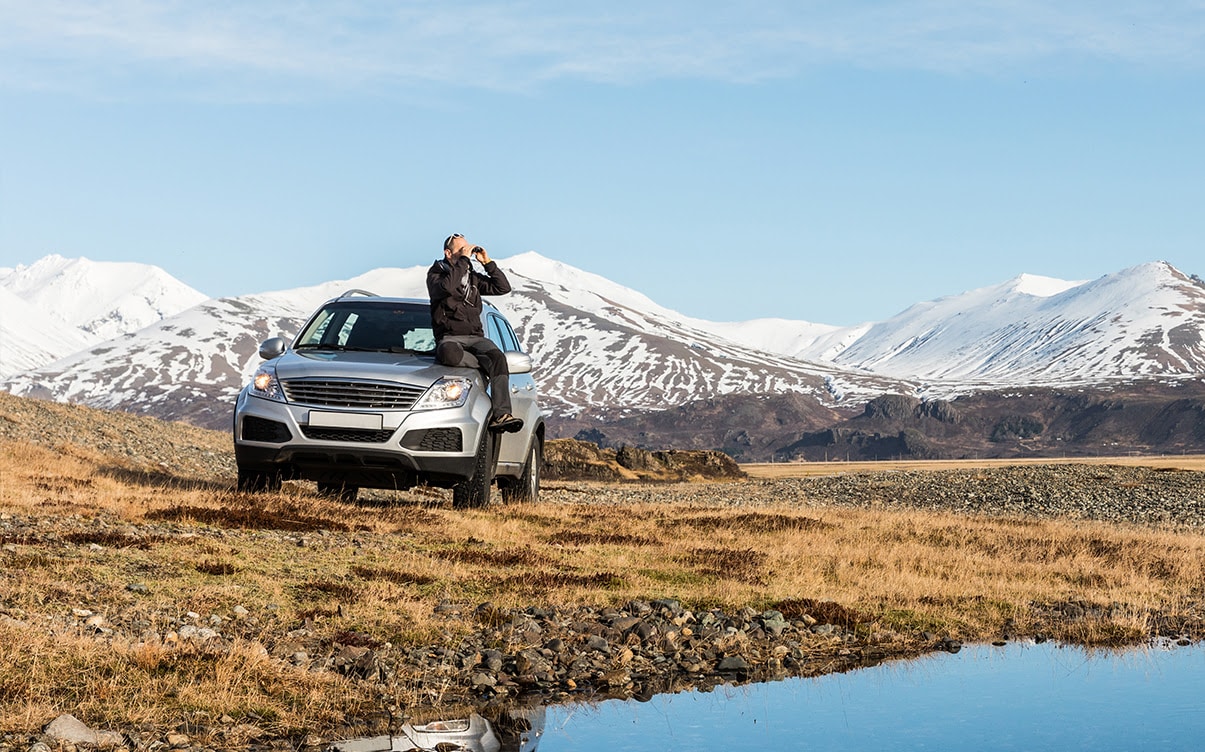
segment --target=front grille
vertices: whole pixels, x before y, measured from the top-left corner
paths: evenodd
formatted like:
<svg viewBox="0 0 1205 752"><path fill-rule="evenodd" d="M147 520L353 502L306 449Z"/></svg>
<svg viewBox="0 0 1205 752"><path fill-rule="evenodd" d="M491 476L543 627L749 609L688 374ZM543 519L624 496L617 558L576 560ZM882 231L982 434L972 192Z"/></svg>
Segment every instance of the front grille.
<svg viewBox="0 0 1205 752"><path fill-rule="evenodd" d="M386 442L393 435L393 430L318 427L312 426L301 426L302 432L309 439L327 441L378 443Z"/></svg>
<svg viewBox="0 0 1205 752"><path fill-rule="evenodd" d="M248 415L242 419L242 440L275 443L286 443L293 438L287 425L279 422L255 416Z"/></svg>
<svg viewBox="0 0 1205 752"><path fill-rule="evenodd" d="M401 443L403 447L414 450L432 452L463 452L462 434L459 428L434 428L409 431L404 436Z"/></svg>
<svg viewBox="0 0 1205 752"><path fill-rule="evenodd" d="M385 382L338 380L295 379L282 381L282 385L288 402L320 406L388 410L409 410L426 389L421 387Z"/></svg>

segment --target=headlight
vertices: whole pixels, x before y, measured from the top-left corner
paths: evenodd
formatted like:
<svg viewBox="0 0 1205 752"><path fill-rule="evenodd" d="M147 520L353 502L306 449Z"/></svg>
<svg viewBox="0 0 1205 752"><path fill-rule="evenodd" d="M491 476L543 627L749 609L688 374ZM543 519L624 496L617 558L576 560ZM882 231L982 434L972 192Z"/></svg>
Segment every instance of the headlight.
<svg viewBox="0 0 1205 752"><path fill-rule="evenodd" d="M257 370L254 374L248 389L249 393L254 396L275 401L286 402L285 397L274 370L269 367L264 367Z"/></svg>
<svg viewBox="0 0 1205 752"><path fill-rule="evenodd" d="M462 733L468 731L472 725L468 719L458 719L456 720L435 721L424 725L420 725L413 727L416 731L424 733Z"/></svg>
<svg viewBox="0 0 1205 752"><path fill-rule="evenodd" d="M429 388L415 404L412 409L419 410L439 409L460 407L467 401L472 385L472 380L461 377L445 377L438 381Z"/></svg>

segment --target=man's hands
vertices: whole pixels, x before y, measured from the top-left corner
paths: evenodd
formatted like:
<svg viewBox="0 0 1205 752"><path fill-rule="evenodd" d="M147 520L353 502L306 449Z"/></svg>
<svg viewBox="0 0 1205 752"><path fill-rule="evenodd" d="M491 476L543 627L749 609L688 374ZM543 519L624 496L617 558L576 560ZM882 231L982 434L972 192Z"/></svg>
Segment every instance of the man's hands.
<svg viewBox="0 0 1205 752"><path fill-rule="evenodd" d="M470 244L467 240L462 237L455 237L451 248L445 252L449 261L454 261L461 256L470 259L475 258L484 265L490 262L488 254L484 248Z"/></svg>

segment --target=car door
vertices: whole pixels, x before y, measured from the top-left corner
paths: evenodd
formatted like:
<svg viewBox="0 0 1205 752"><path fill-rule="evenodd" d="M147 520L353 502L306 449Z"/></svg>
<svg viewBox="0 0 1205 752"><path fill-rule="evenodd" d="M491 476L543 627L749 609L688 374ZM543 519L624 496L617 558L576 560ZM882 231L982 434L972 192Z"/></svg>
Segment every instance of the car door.
<svg viewBox="0 0 1205 752"><path fill-rule="evenodd" d="M530 437L539 415L536 386L531 373L511 374L509 378L512 406L512 414L524 420L524 429L520 432L503 434L498 459L499 463L510 463L521 465L525 462ZM501 315L490 312L486 329L487 336L504 352L522 352L516 336L509 324Z"/></svg>

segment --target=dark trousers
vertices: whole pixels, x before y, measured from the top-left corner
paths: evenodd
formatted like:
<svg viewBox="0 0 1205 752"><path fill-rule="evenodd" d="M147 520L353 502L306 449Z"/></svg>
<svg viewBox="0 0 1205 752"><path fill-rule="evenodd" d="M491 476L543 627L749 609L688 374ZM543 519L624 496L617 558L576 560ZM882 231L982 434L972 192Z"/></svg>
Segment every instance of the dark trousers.
<svg viewBox="0 0 1205 752"><path fill-rule="evenodd" d="M512 413L509 382L509 369L503 352L488 338L469 335L454 335L445 337L443 341L454 342L462 347L465 351L473 354L479 362L481 371L487 375L494 417Z"/></svg>

